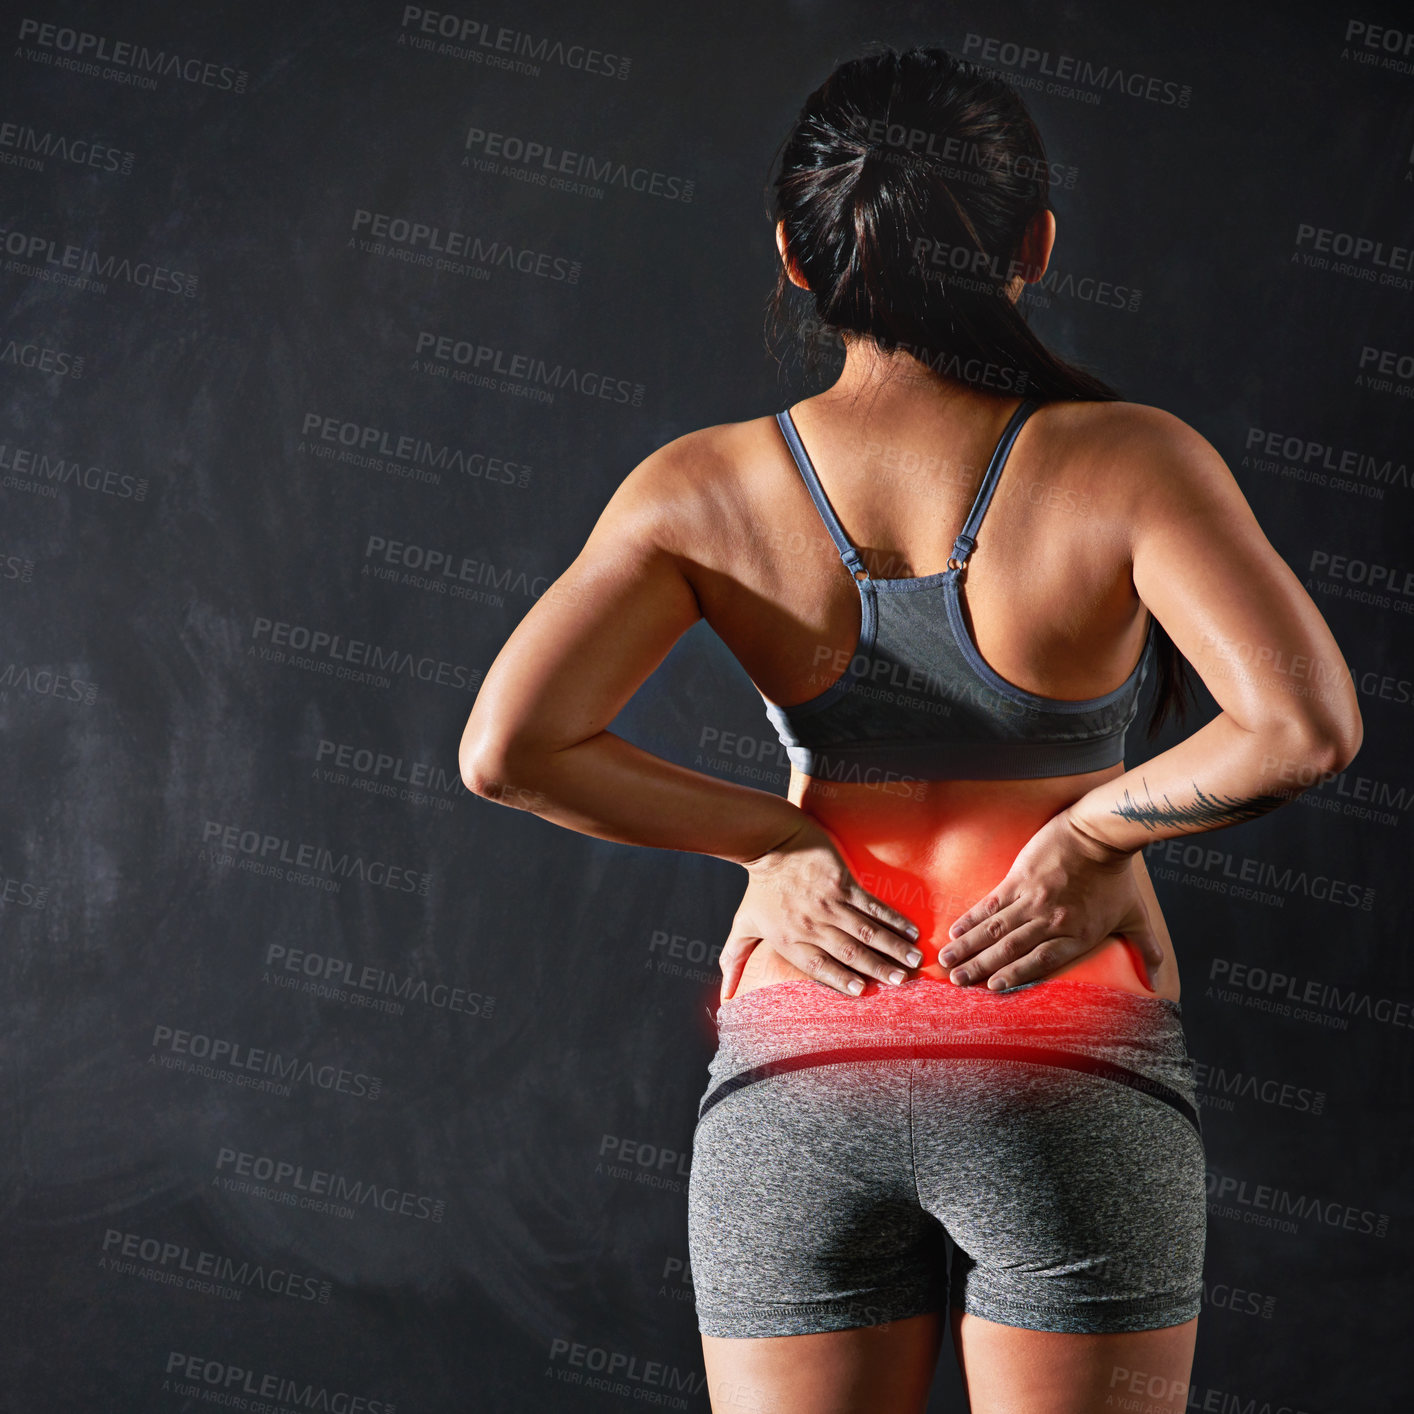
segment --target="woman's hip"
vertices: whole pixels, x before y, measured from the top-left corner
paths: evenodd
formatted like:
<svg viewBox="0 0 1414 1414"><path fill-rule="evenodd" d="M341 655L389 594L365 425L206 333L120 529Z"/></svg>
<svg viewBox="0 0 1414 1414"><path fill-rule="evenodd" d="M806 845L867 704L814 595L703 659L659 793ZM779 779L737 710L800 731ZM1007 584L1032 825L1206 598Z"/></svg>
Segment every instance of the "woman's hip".
<svg viewBox="0 0 1414 1414"><path fill-rule="evenodd" d="M1193 1063L1187 1051L1180 1002L1070 979L1046 979L1000 992L917 976L896 987L870 982L860 997L849 997L811 980L778 982L720 1002L717 1014L718 1046L710 1062L698 1117L733 1091L782 1071L867 1061L912 1060L1027 1063L1082 1072L1181 1101L1198 1128Z"/></svg>

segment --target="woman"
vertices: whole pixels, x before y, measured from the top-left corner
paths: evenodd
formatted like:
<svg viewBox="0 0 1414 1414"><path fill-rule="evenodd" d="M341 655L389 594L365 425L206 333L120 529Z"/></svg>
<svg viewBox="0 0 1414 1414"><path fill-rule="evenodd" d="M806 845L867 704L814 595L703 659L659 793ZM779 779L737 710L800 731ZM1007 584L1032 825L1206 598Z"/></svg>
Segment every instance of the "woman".
<svg viewBox="0 0 1414 1414"><path fill-rule="evenodd" d="M747 889L723 952L719 1044L698 1116L689 1197L690 1250L712 1407L837 1414L924 1409L948 1308L973 1414L1090 1411L1141 1387L1145 1411L1184 1409L1199 1306L1204 1235L1203 1146L1182 1030L1177 961L1140 852L1147 842L1215 829L1278 807L1303 768L1341 769L1360 747L1361 723L1348 672L1321 615L1262 533L1221 457L1179 418L1118 396L1038 343L1014 302L1046 269L1055 235L1041 138L1009 86L938 49L916 49L843 63L808 100L783 148L774 211L783 292L797 285L847 351L837 383L777 414L691 432L654 452L620 484L579 556L512 634L481 688L461 745L468 788L602 839L709 854L744 866ZM605 729L681 634L704 616L756 683L793 762L786 799L667 763ZM1121 759L1140 684L1154 671L1152 731L1183 699L1185 658L1210 688L1220 715L1131 771Z"/></svg>

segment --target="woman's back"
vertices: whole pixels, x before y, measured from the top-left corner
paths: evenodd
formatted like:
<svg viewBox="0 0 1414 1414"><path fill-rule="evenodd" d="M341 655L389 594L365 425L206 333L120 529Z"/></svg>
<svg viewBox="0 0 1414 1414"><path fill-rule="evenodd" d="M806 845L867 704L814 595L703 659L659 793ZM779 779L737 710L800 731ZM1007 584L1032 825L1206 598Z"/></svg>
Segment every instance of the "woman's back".
<svg viewBox="0 0 1414 1414"><path fill-rule="evenodd" d="M934 48L850 60L810 93L781 149L770 205L780 263L771 308L800 334L807 365L831 335L844 344L844 370L829 391L768 416L694 431L651 453L619 483L580 553L522 620L488 672L462 739L461 768L469 789L602 839L702 853L746 868L747 886L722 947L718 1038L693 1138L688 1244L711 1394L750 1387L793 1408L922 1410L951 1301L955 1344L974 1407L1099 1408L1118 1362L1148 1371L1182 1401L1202 1294L1203 1150L1172 947L1143 862L1143 846L1255 818L1293 797L1286 783L1349 764L1362 740L1354 685L1319 610L1270 544L1218 451L1177 417L1137 404L1045 347L1017 302L1047 271L1056 231L1044 145L1017 92L992 73ZM663 759L611 730L616 717L685 631L704 616L753 679L793 764L788 799ZM1182 707L1189 664L1220 708L1199 730L1127 771L1121 760L1145 665L1156 665L1153 722Z"/></svg>
<svg viewBox="0 0 1414 1414"><path fill-rule="evenodd" d="M1161 435L1169 415L1126 402L1045 403L1020 425L994 489L958 595L967 636L986 667L1023 693L1070 701L1103 697L1133 680L1150 619L1131 582L1129 533L1143 489L1143 441ZM765 417L690 434L704 476L682 518L692 557L688 574L705 618L739 660L767 702L789 707L817 697L846 673L860 636L863 599L813 500L776 418ZM904 580L942 575L990 458L1021 399L900 382L854 397L839 387L791 406L789 415L831 508L873 579ZM1044 822L1123 766L1020 779L908 779L908 771L874 773L868 785L792 772L789 796L834 832L863 887L920 922L928 974L946 975L936 960L948 923L1005 873L1019 850ZM1124 945L1116 938L1065 969L1072 977L1149 994ZM739 991L802 974L772 951L749 960ZM1172 953L1146 877L1142 884L1166 952ZM922 602L945 615L943 583ZM1162 994L1178 998L1177 967L1168 969ZM935 736L946 742L950 719L940 715Z"/></svg>

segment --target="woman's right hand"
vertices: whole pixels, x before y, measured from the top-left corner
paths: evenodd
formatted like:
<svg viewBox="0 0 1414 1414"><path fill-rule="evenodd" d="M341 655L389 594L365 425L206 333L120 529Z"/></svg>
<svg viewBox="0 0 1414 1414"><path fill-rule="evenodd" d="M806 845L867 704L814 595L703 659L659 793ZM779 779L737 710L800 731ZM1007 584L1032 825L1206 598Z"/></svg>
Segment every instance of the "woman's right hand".
<svg viewBox="0 0 1414 1414"><path fill-rule="evenodd" d="M849 995L859 995L868 979L890 984L924 960L916 942L920 931L907 917L867 892L854 878L835 839L816 818L804 813L800 826L787 840L746 865L750 879L719 960L723 976L721 1000L732 998L749 956L758 945L771 949L809 977Z"/></svg>

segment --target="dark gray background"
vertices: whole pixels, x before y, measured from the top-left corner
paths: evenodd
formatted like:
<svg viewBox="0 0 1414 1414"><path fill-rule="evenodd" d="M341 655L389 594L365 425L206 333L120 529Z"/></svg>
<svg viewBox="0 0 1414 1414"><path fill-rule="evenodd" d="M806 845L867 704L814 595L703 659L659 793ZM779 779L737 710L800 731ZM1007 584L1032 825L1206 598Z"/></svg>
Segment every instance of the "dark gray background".
<svg viewBox="0 0 1414 1414"><path fill-rule="evenodd" d="M1192 1407L1328 1410L1394 1408L1407 1393L1390 1341L1408 1323L1410 1034L1373 1004L1410 1004L1411 596L1363 601L1351 579L1312 571L1315 553L1411 569L1410 390L1360 382L1362 348L1414 353L1408 292L1298 261L1300 223L1411 245L1414 71L1350 57L1351 22L1411 27L1397 6L1037 4L466 7L456 15L632 60L623 79L548 61L529 74L407 47L400 4L181 5L148 1L8 10L0 108L0 236L162 264L198 278L191 298L114 277L98 292L20 272L3 248L0 714L7 746L0 861L3 998L5 1411L206 1408L168 1368L185 1355L208 1393L234 1368L315 1390L356 1395L399 1411L568 1410L707 1407L686 1262L686 1173L717 988L714 960L744 886L740 869L709 858L604 844L468 795L457 780L456 748L478 679L537 592L571 560L617 482L652 449L693 428L770 413L814 389L762 347L762 311L776 259L761 197L772 154L808 90L870 40L964 47L975 33L1189 86L1186 107L1105 91L1099 104L1023 89L1056 163L1074 167L1052 268L1143 291L1132 313L1060 290L1032 316L1041 334L1122 389L1191 421L1230 462L1269 537L1319 599L1360 687L1366 743L1350 770L1273 816L1197 839L1204 854L1150 859L1181 963L1188 1043L1211 1077L1205 1119L1212 1183L1233 1189L1212 1216ZM702 624L681 641L614 727L650 750L779 793L788 773L749 681ZM600 201L462 167L463 139L474 125L691 179L691 203L609 186ZM415 372L413 343L424 329L643 384L637 406L561 391L547 404ZM581 263L576 284L496 266L485 281L437 272L349 247L358 207ZM219 1186L223 1149L271 1157L445 1204L440 1223L360 1205L350 1219ZM311 455L300 438L312 413L526 466L524 486L447 469L436 484ZM379 1078L377 1100L297 1082L287 1097L163 1067L162 1025ZM246 70L244 93L165 76L149 90L45 63L26 18ZM260 619L310 626L465 670L460 687L401 674L374 687L260 658ZM208 821L427 875L425 893L345 878L332 892L224 865L207 848ZM480 996L478 1016L411 999L399 1015L274 985L268 949L296 949ZM367 576L369 536L448 550L510 579L498 605ZM1315 483L1245 461L1251 428L1363 453L1386 469ZM379 753L440 772L419 798L369 791L393 771L322 775L321 742ZM1331 987L1305 1017L1262 1008L1265 983L1218 989L1218 973L1244 963ZM131 171L92 169L54 150L82 140L132 154ZM239 1298L160 1279L221 1259ZM1220 889L1250 859L1276 879L1262 903ZM1294 1232L1254 1224L1272 1201L1298 1207ZM946 1354L933 1408L964 1407ZM621 1389L576 1383L613 1355ZM1134 731L1130 764L1176 741ZM741 734L725 754L703 732Z"/></svg>

